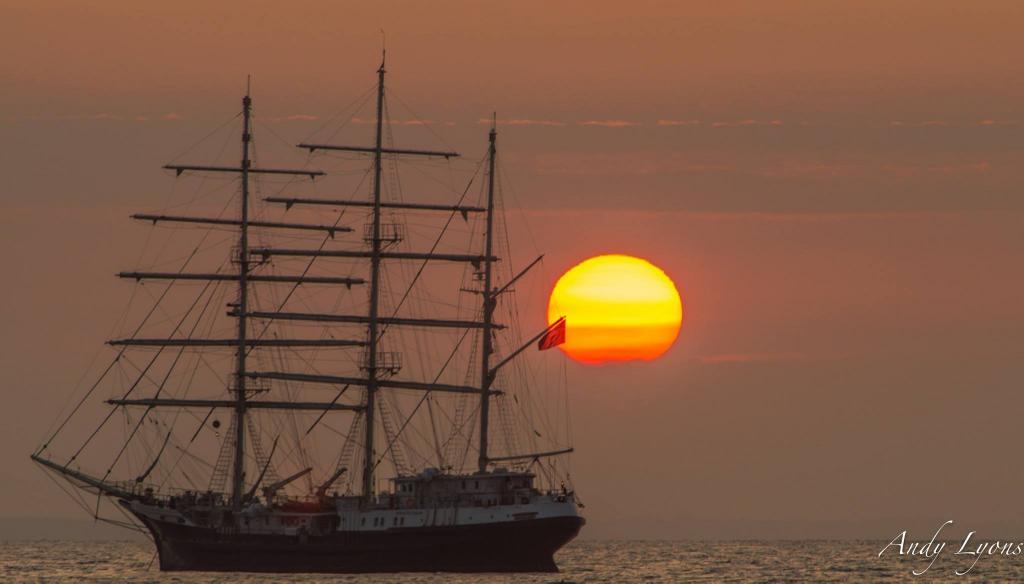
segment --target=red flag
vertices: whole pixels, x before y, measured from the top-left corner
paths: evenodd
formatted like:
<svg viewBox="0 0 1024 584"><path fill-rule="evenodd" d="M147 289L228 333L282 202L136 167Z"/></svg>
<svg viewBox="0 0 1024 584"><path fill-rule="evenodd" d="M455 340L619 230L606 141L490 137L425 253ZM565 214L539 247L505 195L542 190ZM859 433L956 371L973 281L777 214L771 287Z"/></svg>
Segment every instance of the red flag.
<svg viewBox="0 0 1024 584"><path fill-rule="evenodd" d="M538 350L546 350L565 343L566 339L566 320L563 316L550 328L538 342Z"/></svg>

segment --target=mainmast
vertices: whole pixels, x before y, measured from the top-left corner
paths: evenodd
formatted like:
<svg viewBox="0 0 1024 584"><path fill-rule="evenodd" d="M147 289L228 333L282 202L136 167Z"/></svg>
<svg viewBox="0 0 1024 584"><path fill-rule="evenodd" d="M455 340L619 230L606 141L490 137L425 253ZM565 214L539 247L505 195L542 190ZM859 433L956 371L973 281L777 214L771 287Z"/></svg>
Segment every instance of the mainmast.
<svg viewBox="0 0 1024 584"><path fill-rule="evenodd" d="M488 463L488 443L490 388L493 378L490 366L490 358L493 351L493 340L492 336L493 314L496 303L492 288L493 225L496 144L496 117L489 134L488 167L488 188L486 214L485 247L483 266L484 270L484 278L482 296L483 309L482 322L482 359L481 370L479 450L478 469L482 472L486 470Z"/></svg>
<svg viewBox="0 0 1024 584"><path fill-rule="evenodd" d="M371 271L367 358L366 362L367 372L365 415L364 461L362 493L367 502L371 501L374 493L374 469L375 465L374 442L375 396L377 389L377 382L379 291L381 252L381 195L384 83L385 71L383 58L378 73L376 135L374 157L373 205L371 239Z"/></svg>
<svg viewBox="0 0 1024 584"><path fill-rule="evenodd" d="M237 261L239 268L238 278L237 329L238 344L235 377L235 448L233 466L232 495L232 506L235 512L241 511L244 486L244 455L245 417L247 408L246 381L248 290L249 257L248 248L248 226L250 147L251 136L250 132L251 98L247 92L242 101L243 108L242 158L241 163L241 206L239 228L239 244Z"/></svg>

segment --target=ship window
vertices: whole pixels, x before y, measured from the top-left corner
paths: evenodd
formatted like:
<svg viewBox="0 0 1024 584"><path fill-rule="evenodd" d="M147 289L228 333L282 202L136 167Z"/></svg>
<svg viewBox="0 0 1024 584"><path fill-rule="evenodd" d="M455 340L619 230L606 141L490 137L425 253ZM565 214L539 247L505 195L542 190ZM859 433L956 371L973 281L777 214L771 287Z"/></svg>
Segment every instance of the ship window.
<svg viewBox="0 0 1024 584"><path fill-rule="evenodd" d="M479 481L477 480L478 481L474 481L474 489L479 489Z"/></svg>
<svg viewBox="0 0 1024 584"><path fill-rule="evenodd" d="M464 491L466 488L466 481L464 480L462 481L461 482L461 487Z"/></svg>
<svg viewBox="0 0 1024 584"><path fill-rule="evenodd" d="M365 526L366 522L366 518L364 516L361 520L361 526Z"/></svg>
<svg viewBox="0 0 1024 584"><path fill-rule="evenodd" d="M398 519L399 519L396 515L393 520L393 525L396 526L398 525Z"/></svg>

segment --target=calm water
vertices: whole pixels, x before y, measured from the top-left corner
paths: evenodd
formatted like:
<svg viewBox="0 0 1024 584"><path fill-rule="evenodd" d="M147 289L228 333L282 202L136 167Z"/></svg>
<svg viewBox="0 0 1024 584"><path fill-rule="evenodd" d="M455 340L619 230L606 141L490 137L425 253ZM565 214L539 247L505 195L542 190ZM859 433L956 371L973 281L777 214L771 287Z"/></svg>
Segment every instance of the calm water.
<svg viewBox="0 0 1024 584"><path fill-rule="evenodd" d="M150 566L154 551L147 542L0 542L0 582L38 581L113 582L119 581L212 583L221 582L389 582L398 583L483 582L798 582L971 582L1024 580L1024 557L984 557L967 577L956 577L952 571L963 564L951 557L942 556L925 576L913 577L909 570L925 566L920 559L876 558L883 543L869 542L586 542L572 542L556 557L562 570L560 574L490 575L411 574L345 576L184 573L165 574Z"/></svg>

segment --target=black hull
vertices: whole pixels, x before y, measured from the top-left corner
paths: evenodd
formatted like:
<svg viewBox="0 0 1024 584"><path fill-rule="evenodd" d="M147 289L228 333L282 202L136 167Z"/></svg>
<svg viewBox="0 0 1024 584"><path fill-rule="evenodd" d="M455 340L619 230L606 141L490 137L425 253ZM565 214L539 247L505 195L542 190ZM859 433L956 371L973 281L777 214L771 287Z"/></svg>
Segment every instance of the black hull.
<svg viewBox="0 0 1024 584"><path fill-rule="evenodd" d="M557 517L491 524L393 529L373 532L339 532L324 536L296 536L241 534L221 534L211 529L189 527L143 519L153 536L158 549L161 571L208 571L306 573L423 572L557 572L553 554L577 535L584 522L582 517Z"/></svg>

